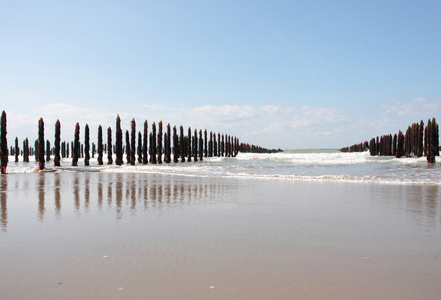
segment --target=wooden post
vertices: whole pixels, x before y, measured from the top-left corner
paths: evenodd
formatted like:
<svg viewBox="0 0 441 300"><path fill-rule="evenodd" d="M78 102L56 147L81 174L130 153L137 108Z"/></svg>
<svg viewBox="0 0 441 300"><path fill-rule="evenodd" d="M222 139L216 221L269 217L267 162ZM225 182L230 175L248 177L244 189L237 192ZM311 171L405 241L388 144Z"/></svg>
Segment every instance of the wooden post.
<svg viewBox="0 0 441 300"><path fill-rule="evenodd" d="M80 128L79 123L76 123L75 130L74 141L72 155L72 166L77 166L78 161L80 153L80 141L79 143Z"/></svg>
<svg viewBox="0 0 441 300"><path fill-rule="evenodd" d="M194 161L197 162L198 160L198 144L197 129L194 130L193 143L192 141L193 149Z"/></svg>
<svg viewBox="0 0 441 300"><path fill-rule="evenodd" d="M112 165L113 164L112 145L112 132L111 127L108 127L107 134L107 153L108 165Z"/></svg>
<svg viewBox="0 0 441 300"><path fill-rule="evenodd" d="M192 143L191 132L191 128L189 127L188 129L187 144L188 142L187 147L187 152L188 162L191 162L192 158Z"/></svg>
<svg viewBox="0 0 441 300"><path fill-rule="evenodd" d="M151 148L151 163L156 164L157 162L157 156L156 158L157 152L156 135L156 126L155 122L153 122L152 127L152 131Z"/></svg>
<svg viewBox="0 0 441 300"><path fill-rule="evenodd" d="M39 124L38 147L38 159L39 165L38 170L43 170L45 169L44 148L45 148L44 141L44 123L43 118L40 118L39 120Z"/></svg>
<svg viewBox="0 0 441 300"><path fill-rule="evenodd" d="M158 132L157 139L158 143L157 148L157 162L158 164L162 164L163 140L163 136L162 119L158 124Z"/></svg>
<svg viewBox="0 0 441 300"><path fill-rule="evenodd" d="M213 155L213 135L212 131L210 131L210 135L209 148L209 157L212 157Z"/></svg>
<svg viewBox="0 0 441 300"><path fill-rule="evenodd" d="M48 140L46 140L46 162L49 162L51 158L50 157L50 141Z"/></svg>
<svg viewBox="0 0 441 300"><path fill-rule="evenodd" d="M218 147L217 142L216 135L214 132L213 141L214 157L215 157L219 156L217 154Z"/></svg>
<svg viewBox="0 0 441 300"><path fill-rule="evenodd" d="M84 155L84 164L85 166L89 166L90 154L90 135L89 126L86 122L85 129L85 134Z"/></svg>
<svg viewBox="0 0 441 300"><path fill-rule="evenodd" d="M102 127L100 124L98 127L98 150L97 148L98 153L97 162L98 160L98 165L103 165L103 148L102 131Z"/></svg>
<svg viewBox="0 0 441 300"><path fill-rule="evenodd" d="M54 150L54 165L55 167L60 166L60 146L61 126L60 122L57 118L55 125L55 131Z"/></svg>
<svg viewBox="0 0 441 300"><path fill-rule="evenodd" d="M127 164L130 164L131 162L131 150L130 137L129 132L130 131L126 130L126 156Z"/></svg>
<svg viewBox="0 0 441 300"><path fill-rule="evenodd" d="M121 122L119 114L118 113L116 120L116 152L116 165L120 165L119 166L123 164L123 153L122 146L123 140L122 142L123 136L123 135L121 127Z"/></svg>
<svg viewBox="0 0 441 300"><path fill-rule="evenodd" d="M143 146L142 150L143 154L143 160L142 162L144 165L148 163L148 123L146 119L144 123L143 140Z"/></svg>
<svg viewBox="0 0 441 300"><path fill-rule="evenodd" d="M1 116L1 119L0 124L1 122L0 128L1 126L0 133L1 136L0 141L0 160L1 174L6 174L7 167L9 158L8 155L7 134L7 118L6 113L3 109Z"/></svg>
<svg viewBox="0 0 441 300"><path fill-rule="evenodd" d="M179 159L179 144L178 140L177 129L175 125L173 128L173 159L174 163L178 163Z"/></svg>
<svg viewBox="0 0 441 300"><path fill-rule="evenodd" d="M23 162L29 162L29 143L28 138L25 138L24 142L23 140Z"/></svg>
<svg viewBox="0 0 441 300"><path fill-rule="evenodd" d="M165 149L166 147L165 154L165 158L166 156L165 162L167 163L171 163L171 128L169 122L167 125L166 139L166 144Z"/></svg>
<svg viewBox="0 0 441 300"><path fill-rule="evenodd" d="M200 128L199 133L199 157L200 161L203 161L203 144L202 131Z"/></svg>
<svg viewBox="0 0 441 300"><path fill-rule="evenodd" d="M131 122L131 144L130 159L130 163L131 165L135 165L136 160L135 156L136 150L136 123L134 117Z"/></svg>
<svg viewBox="0 0 441 300"><path fill-rule="evenodd" d="M208 141L207 136L207 131L205 128L204 133L204 140L205 148L204 146L205 150L204 155L206 158L208 155L208 150L207 145Z"/></svg>
<svg viewBox="0 0 441 300"><path fill-rule="evenodd" d="M143 160L142 153L142 135L140 131L138 133L138 149L137 147L138 163L141 164L142 164Z"/></svg>
<svg viewBox="0 0 441 300"><path fill-rule="evenodd" d="M181 160L181 162L185 162L184 144L184 138L183 127L181 124L180 129L179 145Z"/></svg>

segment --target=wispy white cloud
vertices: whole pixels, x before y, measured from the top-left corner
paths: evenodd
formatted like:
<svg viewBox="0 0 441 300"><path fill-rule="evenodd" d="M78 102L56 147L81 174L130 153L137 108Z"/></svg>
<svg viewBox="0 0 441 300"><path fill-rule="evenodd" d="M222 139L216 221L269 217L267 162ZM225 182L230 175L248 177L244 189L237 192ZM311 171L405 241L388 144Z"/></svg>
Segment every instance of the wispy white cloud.
<svg viewBox="0 0 441 300"><path fill-rule="evenodd" d="M409 101L394 101L392 104L380 105L381 110L383 115L413 116L424 116L428 114L435 114L441 111L441 102L430 101L422 97L418 97Z"/></svg>
<svg viewBox="0 0 441 300"><path fill-rule="evenodd" d="M297 137L303 137L302 142L307 142L307 136L324 136L334 134L326 127L331 123L337 125L345 120L341 112L333 108L304 106L300 107L285 107L274 105L255 106L249 105L209 105L197 107L182 106L176 107L168 107L152 104L154 105L143 105L136 113L120 112L123 130L130 130L130 122L133 118L137 121L138 131L142 130L144 120L148 119L150 131L152 123L161 120L166 124L188 127L235 135L244 141L269 147L288 147L289 142L285 137L291 137L294 132ZM115 127L116 113L102 110L97 110L61 103L57 103L42 107L27 115L11 113L10 124L14 124L11 128L12 135L30 136L31 140L37 136L37 122L39 117L43 117L46 125L45 136L51 140L54 133L55 120L59 119L62 125L63 140L69 140L73 138L75 123L79 121L82 131L85 124L89 124L92 137L96 135L98 125L102 125L104 130L109 126Z"/></svg>

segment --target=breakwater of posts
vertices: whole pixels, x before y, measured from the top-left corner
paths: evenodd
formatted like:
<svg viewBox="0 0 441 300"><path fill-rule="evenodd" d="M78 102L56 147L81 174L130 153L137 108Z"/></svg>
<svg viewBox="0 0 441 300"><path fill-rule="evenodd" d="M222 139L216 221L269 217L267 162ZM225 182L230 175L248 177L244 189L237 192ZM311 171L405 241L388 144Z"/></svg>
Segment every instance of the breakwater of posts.
<svg viewBox="0 0 441 300"><path fill-rule="evenodd" d="M398 133L379 136L372 138L369 142L365 141L361 143L339 149L342 152L360 152L369 151L371 156L394 156L398 158L405 157L419 157L426 156L428 163L435 163L435 156L440 156L439 137L439 127L435 118L433 118L428 120L426 127L422 120L418 123L414 123L407 128L405 134L400 130Z"/></svg>
<svg viewBox="0 0 441 300"><path fill-rule="evenodd" d="M38 119L38 137L34 141L34 146L29 145L29 139L25 138L22 142L22 149L16 136L14 145L8 148L7 139L7 127L6 112L2 111L1 118L0 154L2 175L6 173L9 155L14 156L16 163L21 158L23 162L29 162L29 157L33 156L38 164L38 170L44 170L47 163L53 160L53 167L60 166L60 159L72 158L72 166L78 166L78 158L83 158L85 167L89 165L89 158L97 156L98 165L109 164L126 165L139 165L201 161L208 157L235 157L239 152L266 153L282 152L282 149L270 149L246 143L240 143L239 139L235 136L199 129L192 130L189 126L186 136L182 125L178 128L167 123L165 131L161 120L157 126L154 121L149 132L148 120L144 121L142 131L137 131L135 118L131 120L131 128L123 133L120 116L116 117L115 135L113 140L112 127L107 127L107 143L103 143L103 127L98 125L97 144L91 142L88 123L84 127L84 139L81 143L81 126L77 122L74 129L73 141L61 141L61 123L58 119L54 124L55 128L54 144L45 137L45 124L43 118ZM107 157L107 161L104 161L103 157Z"/></svg>

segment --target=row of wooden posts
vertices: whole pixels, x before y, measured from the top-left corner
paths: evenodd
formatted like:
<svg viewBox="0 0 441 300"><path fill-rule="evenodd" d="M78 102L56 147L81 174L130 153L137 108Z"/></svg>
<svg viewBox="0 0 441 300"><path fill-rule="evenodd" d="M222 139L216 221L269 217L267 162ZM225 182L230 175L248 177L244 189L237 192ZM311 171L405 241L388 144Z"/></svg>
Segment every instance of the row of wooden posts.
<svg viewBox="0 0 441 300"><path fill-rule="evenodd" d="M126 156L126 163L131 165L140 164L152 164L171 163L173 153L173 162L202 161L204 157L234 157L240 152L269 153L276 152L281 150L268 149L244 143L239 143L239 139L233 136L210 132L195 129L188 128L187 135L184 135L184 129L182 125L178 128L174 126L173 131L168 123L164 133L162 121L158 122L158 133L155 122L149 134L147 119L144 123L143 133L136 131L136 122L132 118L131 125L131 132L125 131L125 148L123 144L123 135L120 118L117 114L116 122L115 144L112 143L112 127L107 128L107 144L103 144L103 130L100 124L98 128L98 139L97 148L94 142L90 150L90 137L88 123L84 128L84 143L80 144L80 125L76 122L73 142L61 142L61 125L58 119L55 124L55 134L54 147L51 147L50 140L45 140L44 133L44 122L42 117L38 122L38 138L34 144L34 148L30 147L28 137L23 142L23 150L19 149L18 138L15 139L15 146L8 149L6 135L6 114L3 110L1 118L1 140L0 151L1 161L1 172L5 174L9 153L14 156L17 163L21 154L24 162L29 162L29 156L35 155L35 159L39 164L38 169L43 171L46 162L50 161L53 154L54 166L60 166L60 160L69 156L69 147L73 166L77 166L79 157L84 158L84 165L88 167L91 153L93 158L97 154L98 165L104 165L103 154L107 154L107 164L113 164L113 153L115 153L115 165L124 165L124 152Z"/></svg>
<svg viewBox="0 0 441 300"><path fill-rule="evenodd" d="M426 156L428 163L435 163L435 156L439 156L439 127L434 117L431 121L429 118L427 126L424 126L424 123L421 119L420 123L414 123L408 127L405 134L400 130L398 134L378 136L376 138L372 138L369 142L365 141L365 142L340 149L343 152L363 152L369 150L371 156L379 155L380 156L394 156L398 158L405 157L419 157Z"/></svg>

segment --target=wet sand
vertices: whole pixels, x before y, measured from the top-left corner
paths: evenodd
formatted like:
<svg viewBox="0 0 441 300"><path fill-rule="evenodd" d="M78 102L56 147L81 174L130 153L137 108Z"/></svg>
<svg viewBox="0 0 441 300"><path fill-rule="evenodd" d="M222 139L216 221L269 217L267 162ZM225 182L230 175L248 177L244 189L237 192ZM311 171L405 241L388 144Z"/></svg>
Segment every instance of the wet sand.
<svg viewBox="0 0 441 300"><path fill-rule="evenodd" d="M353 183L299 182L272 180L186 177L143 174L93 172L39 173L1 175L0 290L0 299L441 299L441 187L436 185L398 185Z"/></svg>

